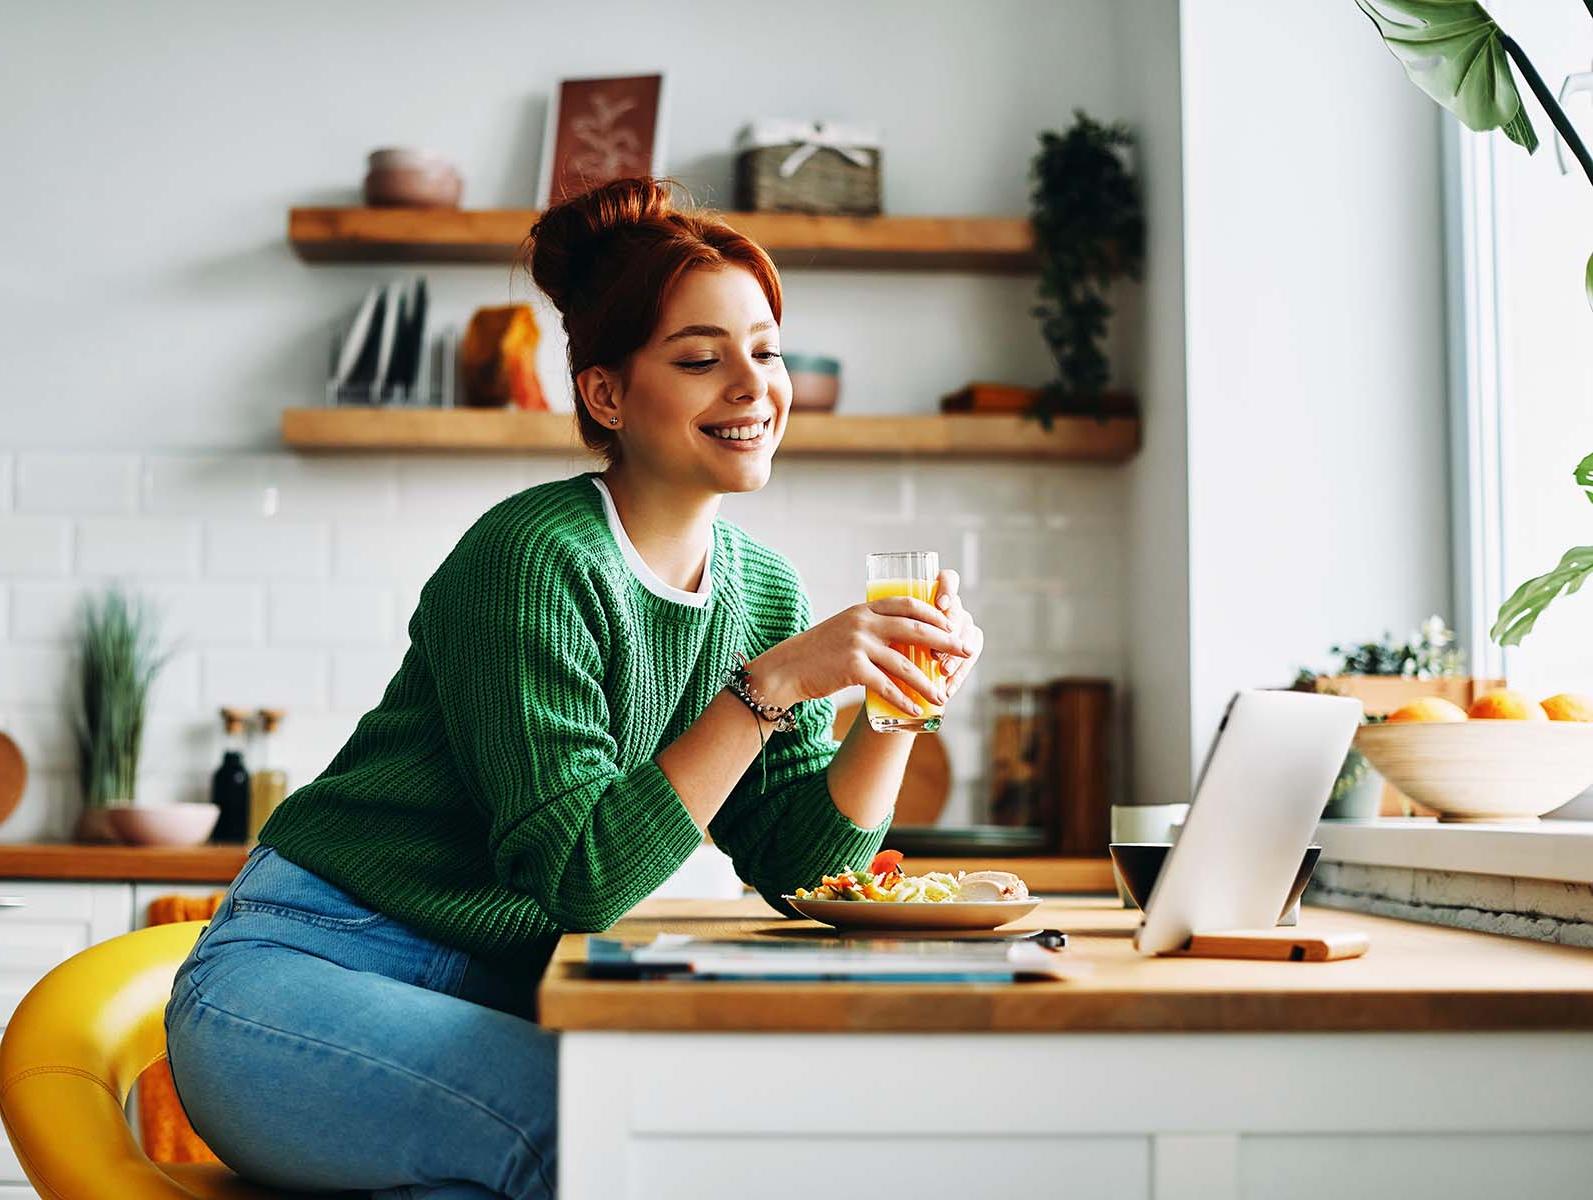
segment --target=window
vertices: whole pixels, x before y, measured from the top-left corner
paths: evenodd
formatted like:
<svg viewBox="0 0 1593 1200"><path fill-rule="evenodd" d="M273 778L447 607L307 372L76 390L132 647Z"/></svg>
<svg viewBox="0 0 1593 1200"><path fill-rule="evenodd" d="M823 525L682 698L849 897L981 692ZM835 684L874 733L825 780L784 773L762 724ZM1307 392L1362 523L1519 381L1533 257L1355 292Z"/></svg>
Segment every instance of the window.
<svg viewBox="0 0 1593 1200"><path fill-rule="evenodd" d="M1542 143L1533 157L1498 135L1474 135L1449 122L1452 440L1457 620L1478 672L1500 670L1533 696L1568 690L1593 692L1593 591L1556 600L1521 646L1501 651L1486 638L1500 602L1523 580L1551 569L1571 545L1593 544L1593 508L1570 475L1577 463L1593 450L1593 315L1583 291L1583 270L1593 246L1593 188L1568 153L1561 173L1553 127L1530 98L1526 99ZM1593 70L1593 24L1584 5L1556 0L1507 0L1489 10L1525 49L1552 90L1568 77ZM1569 114L1588 143L1593 145L1593 97L1585 93L1566 100Z"/></svg>

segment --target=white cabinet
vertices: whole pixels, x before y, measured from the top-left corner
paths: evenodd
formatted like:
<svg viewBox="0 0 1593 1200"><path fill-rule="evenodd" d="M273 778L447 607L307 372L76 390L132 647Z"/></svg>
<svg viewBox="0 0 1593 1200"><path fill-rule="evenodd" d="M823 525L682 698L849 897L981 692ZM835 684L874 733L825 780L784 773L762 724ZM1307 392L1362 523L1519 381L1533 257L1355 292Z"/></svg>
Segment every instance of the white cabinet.
<svg viewBox="0 0 1593 1200"><path fill-rule="evenodd" d="M90 945L132 928L132 886L124 883L74 883L0 880L0 1027L4 1026L25 992L51 968Z"/></svg>
<svg viewBox="0 0 1593 1200"><path fill-rule="evenodd" d="M100 882L67 882L0 879L0 1031L24 996L41 977L65 959L101 941L145 926L150 899L166 894L208 895L225 888L224 884ZM7 1139L0 1137L0 1200L36 1200Z"/></svg>

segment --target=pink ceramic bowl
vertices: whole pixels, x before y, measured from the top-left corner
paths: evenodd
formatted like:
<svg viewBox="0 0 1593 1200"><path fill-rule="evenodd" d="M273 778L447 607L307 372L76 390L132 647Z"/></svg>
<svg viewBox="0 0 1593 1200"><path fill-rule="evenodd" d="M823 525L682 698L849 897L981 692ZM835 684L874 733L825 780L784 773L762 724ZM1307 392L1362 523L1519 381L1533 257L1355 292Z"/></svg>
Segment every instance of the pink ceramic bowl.
<svg viewBox="0 0 1593 1200"><path fill-rule="evenodd" d="M462 177L451 167L427 168L383 167L370 169L364 181L364 193L367 204L374 207L456 208L462 195Z"/></svg>
<svg viewBox="0 0 1593 1200"><path fill-rule="evenodd" d="M220 810L213 804L206 802L108 808L106 818L118 836L127 844L149 846L190 846L205 843L218 819Z"/></svg>
<svg viewBox="0 0 1593 1200"><path fill-rule="evenodd" d="M384 147L371 152L367 159L368 168L372 170L396 168L403 169L428 170L448 169L451 165L443 155L423 148L403 147Z"/></svg>

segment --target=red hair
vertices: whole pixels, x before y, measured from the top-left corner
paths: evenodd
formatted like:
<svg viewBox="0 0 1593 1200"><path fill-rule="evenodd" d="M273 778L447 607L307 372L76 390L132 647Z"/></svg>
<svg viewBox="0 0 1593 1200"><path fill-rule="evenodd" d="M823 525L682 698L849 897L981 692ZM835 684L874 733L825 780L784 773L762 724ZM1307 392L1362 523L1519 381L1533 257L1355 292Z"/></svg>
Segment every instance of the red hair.
<svg viewBox="0 0 1593 1200"><path fill-rule="evenodd" d="M776 323L782 316L782 288L773 262L761 247L716 218L674 209L668 181L641 177L614 181L549 207L531 229L525 261L536 284L559 310L567 337L571 382L592 365L618 369L653 336L669 291L689 269L740 266L750 271L764 292ZM615 432L599 424L587 410L576 389L576 408L582 440L612 462L618 449Z"/></svg>

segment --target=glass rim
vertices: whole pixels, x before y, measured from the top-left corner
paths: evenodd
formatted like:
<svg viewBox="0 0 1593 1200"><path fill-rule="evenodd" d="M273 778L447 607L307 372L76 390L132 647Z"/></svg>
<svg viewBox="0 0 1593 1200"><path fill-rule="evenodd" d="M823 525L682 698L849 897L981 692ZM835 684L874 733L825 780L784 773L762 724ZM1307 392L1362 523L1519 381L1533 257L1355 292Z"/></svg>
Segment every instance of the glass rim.
<svg viewBox="0 0 1593 1200"><path fill-rule="evenodd" d="M900 551L870 552L866 556L868 560L888 558L938 558L938 550L901 550Z"/></svg>

